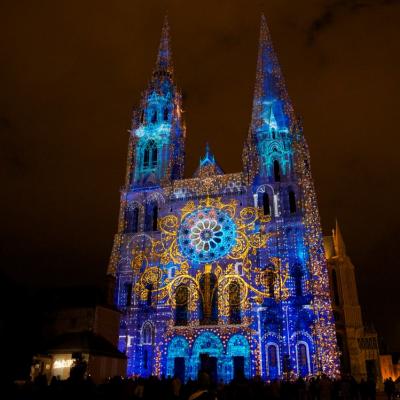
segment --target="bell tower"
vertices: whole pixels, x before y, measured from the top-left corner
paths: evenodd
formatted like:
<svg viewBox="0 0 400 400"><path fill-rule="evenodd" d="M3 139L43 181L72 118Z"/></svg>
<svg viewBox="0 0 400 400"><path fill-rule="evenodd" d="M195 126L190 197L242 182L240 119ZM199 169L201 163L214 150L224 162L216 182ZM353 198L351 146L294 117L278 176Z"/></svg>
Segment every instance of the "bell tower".
<svg viewBox="0 0 400 400"><path fill-rule="evenodd" d="M185 128L182 118L181 95L173 81L173 69L170 45L168 21L165 17L156 64L148 87L143 93L139 108L134 112L130 139L128 162L128 171L126 180L127 188L159 186L172 180L182 178L184 165L184 148Z"/></svg>
<svg viewBox="0 0 400 400"><path fill-rule="evenodd" d="M282 370L287 372L292 370L310 371L314 369L329 374L338 374L337 346L332 308L330 302L327 264L325 259L319 213L311 171L309 151L301 126L293 108L273 45L265 17L261 16L261 23L255 88L251 121L248 136L244 146L243 157L244 174L248 184L252 189L254 204L263 214L271 217L271 230L276 233L276 241L271 241L269 257L278 257L289 272L288 285L290 292L289 298L281 302L281 306L291 315L279 321L274 314L273 307L277 304L269 299L265 302L260 319L270 322L260 326L264 329L260 334L272 337L276 335L292 339L274 343L282 356ZM268 273L274 273L274 268L269 267L267 258L260 257L261 268L265 268ZM305 354L308 361L303 363L304 370L298 364L299 354ZM268 353L262 357L269 359Z"/></svg>

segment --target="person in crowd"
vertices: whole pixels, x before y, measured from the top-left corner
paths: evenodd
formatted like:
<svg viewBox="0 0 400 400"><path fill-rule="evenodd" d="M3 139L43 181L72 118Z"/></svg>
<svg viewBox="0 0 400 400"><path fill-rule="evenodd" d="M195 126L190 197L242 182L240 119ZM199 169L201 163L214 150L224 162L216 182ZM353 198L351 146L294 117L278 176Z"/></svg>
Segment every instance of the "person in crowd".
<svg viewBox="0 0 400 400"><path fill-rule="evenodd" d="M216 399L216 396L211 392L210 387L210 379L209 375L205 372L200 372L198 378L198 386L196 391L190 395L190 396L188 400L212 400Z"/></svg>
<svg viewBox="0 0 400 400"><path fill-rule="evenodd" d="M388 400L392 400L394 397L395 390L395 386L394 382L390 376L389 378L384 381L384 391L388 399Z"/></svg>

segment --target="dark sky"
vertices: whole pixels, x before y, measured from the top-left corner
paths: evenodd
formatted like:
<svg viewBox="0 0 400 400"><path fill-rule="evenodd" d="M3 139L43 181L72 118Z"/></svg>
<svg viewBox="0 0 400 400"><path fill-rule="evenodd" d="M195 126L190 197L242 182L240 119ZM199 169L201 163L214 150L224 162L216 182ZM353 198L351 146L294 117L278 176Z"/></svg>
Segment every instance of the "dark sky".
<svg viewBox="0 0 400 400"><path fill-rule="evenodd" d="M400 350L400 268L398 255L400 215L399 115L400 67L399 37L400 1L391 0L356 0L174 1L66 1L42 0L38 1L8 0L0 3L0 112L1 246L2 270L20 284L36 287L45 285L100 284L104 277L117 223L120 187L124 180L131 113L148 81L155 61L164 13L168 10L177 83L183 89L187 136L187 175L193 174L207 139L225 172L240 171L242 145L248 129L255 75L260 12L265 13L296 111L304 119L304 131L310 146L312 166L325 234L329 233L337 216L357 274L361 302L365 313L388 343L390 350Z"/></svg>

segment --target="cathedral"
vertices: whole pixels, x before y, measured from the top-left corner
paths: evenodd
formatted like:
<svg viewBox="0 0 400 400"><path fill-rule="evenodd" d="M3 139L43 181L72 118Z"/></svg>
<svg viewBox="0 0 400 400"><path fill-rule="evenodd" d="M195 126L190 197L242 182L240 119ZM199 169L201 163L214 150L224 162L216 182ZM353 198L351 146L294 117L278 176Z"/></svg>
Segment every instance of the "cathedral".
<svg viewBox="0 0 400 400"><path fill-rule="evenodd" d="M115 301L122 314L119 347L128 358L127 375L179 376L181 380L196 379L199 371L205 370L217 381L228 382L237 376L253 377L257 375L267 380L313 376L322 373L335 378L339 373L339 355L326 256L312 175L308 148L299 119L295 114L271 40L266 21L262 17L261 24L253 106L248 134L243 143L242 172L224 174L208 145L195 173L189 178L184 175L186 130L183 118L181 93L174 82L168 23L164 23L157 59L148 87L142 94L140 105L134 112L130 131L125 184L121 190L118 231L115 237L108 273L116 277Z"/></svg>

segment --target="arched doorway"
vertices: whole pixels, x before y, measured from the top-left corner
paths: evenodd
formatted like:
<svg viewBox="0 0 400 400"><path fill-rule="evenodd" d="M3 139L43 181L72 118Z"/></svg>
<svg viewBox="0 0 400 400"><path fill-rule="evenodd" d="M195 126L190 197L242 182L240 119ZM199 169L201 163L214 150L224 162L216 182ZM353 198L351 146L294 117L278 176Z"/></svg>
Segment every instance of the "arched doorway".
<svg viewBox="0 0 400 400"><path fill-rule="evenodd" d="M229 366L227 370L228 375L227 380L233 379L237 377L245 376L246 378L250 378L250 346L247 339L243 335L237 334L231 337L228 342L226 355L227 357L227 362Z"/></svg>
<svg viewBox="0 0 400 400"><path fill-rule="evenodd" d="M189 345L187 340L182 336L175 336L170 342L168 346L167 359L167 368L166 375L172 377L177 375L183 383L188 379L189 366Z"/></svg>
<svg viewBox="0 0 400 400"><path fill-rule="evenodd" d="M203 332L198 336L193 345L192 354L190 365L192 373L191 374L192 379L197 379L198 372L203 370L208 373L213 381L217 383L220 378L224 378L223 370L224 354L222 342L218 336L211 332Z"/></svg>

